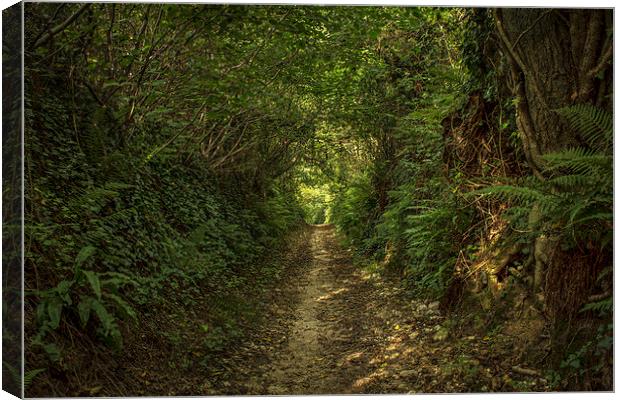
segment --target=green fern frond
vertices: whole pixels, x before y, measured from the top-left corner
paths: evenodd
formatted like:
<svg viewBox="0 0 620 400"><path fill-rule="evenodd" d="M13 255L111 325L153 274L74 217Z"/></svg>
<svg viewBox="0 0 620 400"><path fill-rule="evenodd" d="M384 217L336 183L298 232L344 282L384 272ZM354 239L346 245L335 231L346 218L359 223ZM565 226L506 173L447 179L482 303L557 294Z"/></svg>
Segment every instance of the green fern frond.
<svg viewBox="0 0 620 400"><path fill-rule="evenodd" d="M5 361L3 361L3 366L9 373L11 377L18 386L22 386L21 372ZM27 389L31 384L35 377L46 370L45 368L39 368L41 369L36 369L25 372L23 382L24 389Z"/></svg>
<svg viewBox="0 0 620 400"><path fill-rule="evenodd" d="M573 222L574 225L582 224L590 221L597 220L600 222L612 222L613 220L613 213L605 212L601 212L603 213L598 213L585 216L584 217L574 221Z"/></svg>
<svg viewBox="0 0 620 400"><path fill-rule="evenodd" d="M80 191L77 196L72 197L67 205L70 210L77 214L81 214L88 211L96 213L107 204L107 202L116 198L119 194L119 192L99 187Z"/></svg>
<svg viewBox="0 0 620 400"><path fill-rule="evenodd" d="M602 313L610 313L613 309L613 297L609 296L608 298L595 302L587 303L581 310L581 312L592 311Z"/></svg>
<svg viewBox="0 0 620 400"><path fill-rule="evenodd" d="M513 206L506 210L507 216L512 219L526 218L530 213L531 211L531 207L529 206Z"/></svg>
<svg viewBox="0 0 620 400"><path fill-rule="evenodd" d="M2 361L3 367L8 371L11 378L17 385L17 386L21 386L21 371L19 371L6 361Z"/></svg>
<svg viewBox="0 0 620 400"><path fill-rule="evenodd" d="M589 176L581 174L572 174L568 175L562 175L552 178L548 180L549 184L562 190L573 190L577 188L583 187L587 187L591 184L592 180Z"/></svg>
<svg viewBox="0 0 620 400"><path fill-rule="evenodd" d="M585 141L593 148L600 150L608 150L613 139L613 120L612 115L605 111L589 104L579 104L572 106L563 108L557 111L567 120L570 127L581 134Z"/></svg>
<svg viewBox="0 0 620 400"><path fill-rule="evenodd" d="M546 199L546 195L535 188L524 186L501 185L503 186L492 186L473 191L466 194L467 197L470 197L480 195L486 195L506 201L514 201L523 204L533 203L539 201L543 201Z"/></svg>
<svg viewBox="0 0 620 400"><path fill-rule="evenodd" d="M41 368L39 369L35 369L24 373L24 388L28 388L31 384L35 377L46 370L45 368Z"/></svg>
<svg viewBox="0 0 620 400"><path fill-rule="evenodd" d="M110 202L120 196L122 190L126 190L135 186L123 183L115 182L109 182L101 187L97 187L79 190L76 194L71 197L66 206L74 213L76 217L86 212L97 213Z"/></svg>
<svg viewBox="0 0 620 400"><path fill-rule="evenodd" d="M544 170L549 172L560 169L566 169L577 173L590 174L600 174L601 170L608 170L613 168L613 157L593 151L581 148L573 148L559 152L549 153L543 156L543 159L549 163Z"/></svg>
<svg viewBox="0 0 620 400"><path fill-rule="evenodd" d="M574 242L585 239L583 232L587 232L588 239L597 238L605 238L613 220L613 157L610 153L613 128L611 115L588 104L564 108L559 111L567 120L570 126L581 134L590 147L570 148L544 155L546 176L550 177L545 181L525 179L517 184L492 186L468 193L466 196L489 195L513 204L507 215L514 221L525 221L529 210L536 205L540 217L535 224L528 222L528 227L534 231L542 231L551 229L571 236Z"/></svg>

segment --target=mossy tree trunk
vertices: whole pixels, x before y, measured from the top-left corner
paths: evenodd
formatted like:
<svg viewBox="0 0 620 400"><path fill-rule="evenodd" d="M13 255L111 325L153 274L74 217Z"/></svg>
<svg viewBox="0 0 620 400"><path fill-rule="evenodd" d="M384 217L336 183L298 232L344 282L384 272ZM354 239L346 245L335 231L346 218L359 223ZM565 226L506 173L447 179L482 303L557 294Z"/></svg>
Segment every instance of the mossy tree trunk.
<svg viewBox="0 0 620 400"><path fill-rule="evenodd" d="M511 65L512 74L510 83L517 98L517 120L527 158L535 174L541 178L543 162L540 155L580 144L580 139L576 132L572 132L555 110L572 104L590 103L606 109L611 109L612 71L611 64L613 48L612 37L613 16L611 10L510 9L494 9L495 22L503 50Z"/></svg>
<svg viewBox="0 0 620 400"><path fill-rule="evenodd" d="M587 146L580 134L571 129L556 110L572 105L586 103L611 111L612 105L612 83L613 15L611 10L511 9L494 9L494 17L503 52L512 67L509 82L517 102L517 122L523 143L524 152L533 173L541 179L545 179L543 154L578 146ZM534 244L535 277L534 290L544 289L548 311L556 318L561 314L573 314L587 297L592 288L590 276L596 276L598 268L592 260L594 256L590 250L576 254L562 250L562 243L555 238L541 235ZM535 208L530 216L530 220L542 218ZM574 300L568 308L565 303L567 298Z"/></svg>

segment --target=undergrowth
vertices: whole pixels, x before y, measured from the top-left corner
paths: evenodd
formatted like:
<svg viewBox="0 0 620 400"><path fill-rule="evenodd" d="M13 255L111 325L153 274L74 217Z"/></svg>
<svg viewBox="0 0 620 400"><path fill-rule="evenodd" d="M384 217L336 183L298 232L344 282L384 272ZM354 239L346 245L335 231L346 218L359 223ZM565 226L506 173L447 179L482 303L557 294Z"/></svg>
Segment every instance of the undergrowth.
<svg viewBox="0 0 620 400"><path fill-rule="evenodd" d="M261 264L264 255L276 248L285 234L302 221L303 213L290 189L275 183L267 189L265 198L219 179L198 158L181 164L173 158L159 157L146 162L129 154L142 148L149 135L136 133L131 146L123 147L105 141L113 137L114 124L95 114L97 129L90 125L89 135L77 137L67 120L73 111L58 105L68 103L50 91L42 97L29 97L29 112L27 116L26 237L26 297L28 358L27 372L59 369L62 374L71 374L79 365L70 366L62 360L76 349L62 334L73 326L92 340L105 344L110 350L118 352L124 348L124 331L138 329L146 315L152 315L154 311L177 303L180 310L197 306L196 301L206 292L211 302L208 315L209 329L205 328L205 351L221 350L229 341L238 339L241 329L238 324L244 300L238 293L249 284L246 269L253 264ZM274 275L270 266L262 270L250 267L256 277ZM82 111L97 107L90 101L84 101Z"/></svg>

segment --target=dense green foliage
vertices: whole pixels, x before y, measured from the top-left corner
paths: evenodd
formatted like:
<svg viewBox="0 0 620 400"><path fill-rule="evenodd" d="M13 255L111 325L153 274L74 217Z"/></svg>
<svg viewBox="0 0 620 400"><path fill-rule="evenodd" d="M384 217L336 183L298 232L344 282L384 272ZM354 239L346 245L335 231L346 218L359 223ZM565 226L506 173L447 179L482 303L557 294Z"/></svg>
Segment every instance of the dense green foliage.
<svg viewBox="0 0 620 400"><path fill-rule="evenodd" d="M576 381L581 381L585 375L599 376L611 362L613 327L611 323L613 316L613 299L610 287L609 276L613 268L613 191L613 155L611 150L613 138L612 117L604 111L588 105L577 105L559 111L574 129L581 134L588 147L570 148L559 152L546 154L544 158L547 163L543 171L549 178L545 181L529 176L508 185L491 186L468 194L474 196L481 195L498 197L512 204L505 214L512 227L512 233L505 241L521 243L535 242L537 237L552 238L557 244L553 256L557 257L557 247L566 252L571 252L582 260L565 267L564 275L577 268L580 274L586 273L593 282L592 286L602 294L589 299L585 305L575 292L570 298L563 293L555 306L559 311L578 309L580 314L591 312L598 323L595 333L574 345L570 344L560 365L561 369ZM561 278L553 276L547 284L549 290L564 292L566 288L557 283ZM559 330L565 330L565 320L555 320Z"/></svg>
<svg viewBox="0 0 620 400"><path fill-rule="evenodd" d="M435 10L422 15L402 32L385 33L385 41L390 44L379 52L377 64L367 71L360 90L367 115L354 126L356 131L369 132L365 138L371 157L365 170L356 178L346 184L336 201L333 213L336 223L351 241L364 252L380 259L386 256L385 251L391 252L391 261L403 268L406 281L423 296L440 296L448 285L459 248L459 235L468 225L468 213L455 194L442 167L443 140L441 120L464 100L457 95L466 78L462 66L456 61L458 50L455 44L460 33L457 22L462 16L458 10Z"/></svg>
<svg viewBox="0 0 620 400"><path fill-rule="evenodd" d="M566 248L585 246L588 241L602 252L611 251L613 214L613 196L609 188L613 187L613 166L612 143L613 137L612 118L604 111L590 106L580 105L561 110L572 126L583 135L584 139L591 147L571 148L559 152L546 154L544 158L547 163L544 172L549 178L543 182L534 177L528 177L514 185L493 186L470 193L470 195L483 194L497 196L514 204L510 210L513 223L516 231L526 231L534 237L542 235L559 236ZM533 208L537 208L538 218L532 221L529 213Z"/></svg>
<svg viewBox="0 0 620 400"><path fill-rule="evenodd" d="M609 354L610 283L612 224L612 123L607 111L583 104L558 110L583 146L544 155L543 176L530 176L514 109L519 101L510 90L505 56L500 50L491 13L487 9L252 6L27 3L26 8L26 327L30 377L51 365L66 372L65 357L91 341L119 351L134 327L160 313L169 323L180 314L204 310L204 351L212 355L243 336L243 320L252 312L250 294L276 280L281 268L267 260L285 243L287 235L304 224L332 223L361 260L377 263L398 275L412 296L441 301L446 311L461 301L469 279L483 281L497 315L500 302L517 288L537 306L539 265L532 261L543 237L562 244L548 251L547 258L564 259L578 253L592 278L579 287L568 279L547 279L544 318L585 315L590 331L600 328L596 342L576 343L553 368L576 366L575 361ZM179 346L180 341L169 332L160 332L163 341ZM603 368L590 362L588 372L596 375ZM606 296L588 301L596 288ZM497 322L488 317L484 330Z"/></svg>
<svg viewBox="0 0 620 400"><path fill-rule="evenodd" d="M217 51L217 47L262 32L265 9L157 6L92 6L84 11L85 24L71 26L56 43L36 48L37 22L52 10L69 15L78 7L34 4L29 6L29 47L27 67L27 249L26 270L29 308L34 307L34 324L30 325L33 350L41 348L57 363L62 357L56 333L63 324L71 324L119 349L122 345L121 324L131 324L163 305L173 303L192 308L197 294L207 291L213 299L214 327L237 323L234 313L218 320L219 304L248 283L247 269L253 270L267 250L275 249L283 235L302 220L302 211L287 175L299 144L308 140L298 103L282 95L282 86L272 96L260 78L275 66L261 64L265 71L240 67L259 52L250 44L238 53ZM216 20L231 34L209 47L200 33L206 20ZM279 21L291 10L272 10ZM227 25L255 20L243 29ZM248 79L247 72L256 73L256 80ZM217 71L227 79L212 78ZM245 79L236 78L231 70L243 75ZM261 96L248 97L260 88ZM131 31L132 24L142 28L137 32ZM181 52L192 55L179 58ZM291 77L277 83L284 85Z"/></svg>
<svg viewBox="0 0 620 400"><path fill-rule="evenodd" d="M539 312L552 322L558 359L563 378L551 373L553 384L579 387L584 381L609 378L604 371L611 357L609 322L612 308L609 276L612 250L612 130L610 114L588 104L557 110L584 146L545 155L544 178L529 176L515 119L515 98L508 92L505 60L500 53L489 12L478 10L436 10L424 13L402 31L383 31L381 46L374 49L374 61L360 75L356 105L364 111L363 117L352 110L349 126L356 134L363 156L350 161L357 169L336 185L331 214L336 225L359 254L400 272L403 282L418 296L437 299L448 305L460 302L465 281L480 274L484 286L490 274L507 297L519 292L534 293L544 290L545 302ZM583 318L582 326L594 325L571 335L566 319ZM566 272L548 266L575 257ZM511 321L510 312L496 310L504 321ZM495 298L492 290L487 289L488 296Z"/></svg>
<svg viewBox="0 0 620 400"><path fill-rule="evenodd" d="M285 235L304 220L316 223L327 221L330 179L345 172L329 163L337 149L330 125L347 109L341 102L347 96L350 69L365 61L365 52L352 44L370 45L388 18L406 11L364 8L354 10L293 7L199 6L107 4L103 5L30 4L26 8L26 238L27 340L31 368L56 364L68 374L81 366L64 363L91 339L120 350L129 331L162 313L168 321L197 307L207 310L204 347L207 352L222 350L228 341L238 338L250 306L247 294L277 278L278 267L264 260L279 248ZM160 332L165 341L175 345L177 332ZM362 29L371 18L376 27L369 32ZM79 331L77 343L71 338Z"/></svg>

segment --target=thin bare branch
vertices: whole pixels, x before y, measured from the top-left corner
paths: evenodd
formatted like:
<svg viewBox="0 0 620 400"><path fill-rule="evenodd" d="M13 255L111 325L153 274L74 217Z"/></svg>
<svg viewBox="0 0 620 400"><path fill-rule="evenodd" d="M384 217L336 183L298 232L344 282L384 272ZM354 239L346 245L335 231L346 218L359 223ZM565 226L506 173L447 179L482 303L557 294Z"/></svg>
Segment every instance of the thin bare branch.
<svg viewBox="0 0 620 400"><path fill-rule="evenodd" d="M66 28L72 23L84 12L92 5L88 3L83 5L74 13L70 16L64 21L58 25L52 28L44 35L35 42L32 48L35 49L41 46L51 40L54 36L62 31Z"/></svg>

